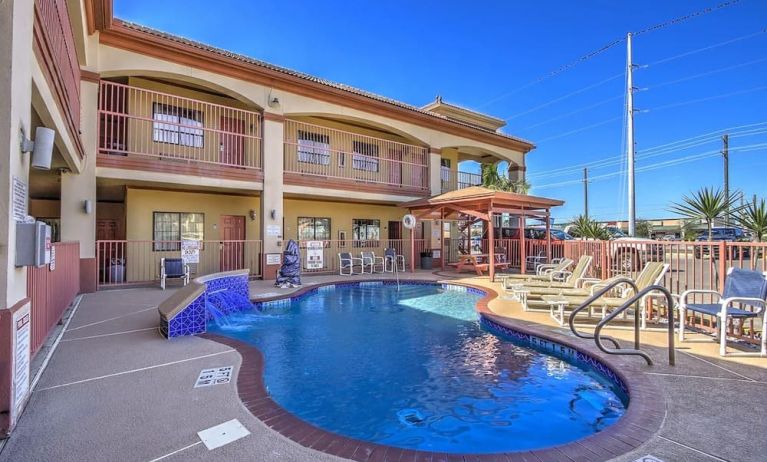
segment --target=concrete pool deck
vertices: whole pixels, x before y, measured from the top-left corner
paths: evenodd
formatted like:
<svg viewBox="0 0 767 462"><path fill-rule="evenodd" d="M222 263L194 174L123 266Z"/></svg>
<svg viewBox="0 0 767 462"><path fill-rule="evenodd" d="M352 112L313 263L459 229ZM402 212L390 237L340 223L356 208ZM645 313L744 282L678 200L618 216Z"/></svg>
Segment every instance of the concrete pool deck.
<svg viewBox="0 0 767 462"><path fill-rule="evenodd" d="M250 414L240 401L235 382L202 388L192 388L202 368L233 366L237 376L242 357L228 346L195 336L167 341L156 332L159 319L156 306L170 294L153 287L99 292L83 296L31 398L30 403L0 455L0 461L72 461L233 460L316 461L342 460L300 445L274 431ZM666 411L661 428L641 448L614 460L629 462L649 454L665 461L761 461L767 453L767 418L767 358L719 358L715 341L687 342L677 347L677 367L665 365L665 333L643 332L642 340L657 364L650 368L639 358L620 359L632 373L643 374L657 387L658 397L666 400ZM590 341L575 339L545 313L523 312L518 304L501 296L488 304L491 311L591 348ZM251 434L209 452L196 433L232 419L238 419ZM252 295L292 292L274 287L267 281L251 282ZM401 275L402 279L445 279L456 275L423 272ZM352 279L338 276L304 276L305 285ZM466 277L453 280L503 291L485 278ZM632 333L611 328L610 335L626 339Z"/></svg>

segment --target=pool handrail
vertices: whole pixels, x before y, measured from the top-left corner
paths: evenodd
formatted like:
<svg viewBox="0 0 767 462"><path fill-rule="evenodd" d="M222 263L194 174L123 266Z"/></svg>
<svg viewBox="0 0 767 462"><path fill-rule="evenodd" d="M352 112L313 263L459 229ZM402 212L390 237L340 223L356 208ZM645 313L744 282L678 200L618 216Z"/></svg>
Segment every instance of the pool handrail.
<svg viewBox="0 0 767 462"><path fill-rule="evenodd" d="M584 334L578 331L575 326L575 318L579 313L588 307L598 299L619 285L627 284L633 287L635 292L637 291L637 286L633 279L624 277L612 281L599 290L595 292L580 305L570 313L568 320L569 325L571 330L575 336L583 339L592 340L596 338L592 335ZM616 349L620 349L620 346L614 338L608 336L604 336L603 339L611 341L615 345ZM638 333L635 336L635 345L638 349Z"/></svg>

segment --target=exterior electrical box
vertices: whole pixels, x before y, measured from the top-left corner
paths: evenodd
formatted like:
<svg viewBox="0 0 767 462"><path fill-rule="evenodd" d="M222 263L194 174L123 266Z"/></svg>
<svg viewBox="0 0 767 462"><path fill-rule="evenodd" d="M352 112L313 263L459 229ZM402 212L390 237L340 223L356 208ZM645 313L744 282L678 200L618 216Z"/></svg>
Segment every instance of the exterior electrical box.
<svg viewBox="0 0 767 462"><path fill-rule="evenodd" d="M24 266L34 266L38 267L50 263L51 243L51 227L43 222L38 221L31 223L16 223L16 251L15 266L19 267Z"/></svg>

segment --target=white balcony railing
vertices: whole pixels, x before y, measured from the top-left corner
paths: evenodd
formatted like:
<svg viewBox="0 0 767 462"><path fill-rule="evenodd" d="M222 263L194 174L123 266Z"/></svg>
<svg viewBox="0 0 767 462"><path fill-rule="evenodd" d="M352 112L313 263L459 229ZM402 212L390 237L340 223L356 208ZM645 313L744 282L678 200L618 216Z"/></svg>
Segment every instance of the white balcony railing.
<svg viewBox="0 0 767 462"><path fill-rule="evenodd" d="M212 172L224 169L233 169L241 171L261 170L261 115L256 112L102 80L100 85L99 102L99 154L113 165L123 165L141 169L178 168L193 166L206 168Z"/></svg>
<svg viewBox="0 0 767 462"><path fill-rule="evenodd" d="M478 185L482 184L482 179L481 175L472 173L456 171L446 167L441 167L440 178L441 176L441 190L443 193L456 190Z"/></svg>
<svg viewBox="0 0 767 462"><path fill-rule="evenodd" d="M427 148L291 120L285 120L284 167L287 183L321 185L329 187L360 184L392 192L402 192L414 194L428 193L428 152Z"/></svg>

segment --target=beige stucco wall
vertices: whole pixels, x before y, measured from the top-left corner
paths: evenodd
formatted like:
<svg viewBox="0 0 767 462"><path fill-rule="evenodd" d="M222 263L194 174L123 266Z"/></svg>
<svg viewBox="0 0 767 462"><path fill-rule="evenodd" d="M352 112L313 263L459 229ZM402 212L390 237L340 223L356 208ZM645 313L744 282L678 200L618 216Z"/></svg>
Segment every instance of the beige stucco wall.
<svg viewBox="0 0 767 462"><path fill-rule="evenodd" d="M319 217L331 219L331 240L338 240L339 231L345 231L348 239L352 239L352 219L375 219L380 220L381 227L380 231L382 240L388 238L388 221L400 221L402 217L407 211L398 207L392 206L357 203L347 203L298 199L285 199L285 239L297 239L297 229L298 217Z"/></svg>
<svg viewBox="0 0 767 462"><path fill-rule="evenodd" d="M126 240L153 240L153 212L189 212L205 214L204 235L204 240L216 240L220 239L218 227L221 215L246 216L246 240L260 240L260 214L252 221L249 216L249 210L260 210L260 198L245 196L183 192L160 190L128 188L126 198Z"/></svg>

